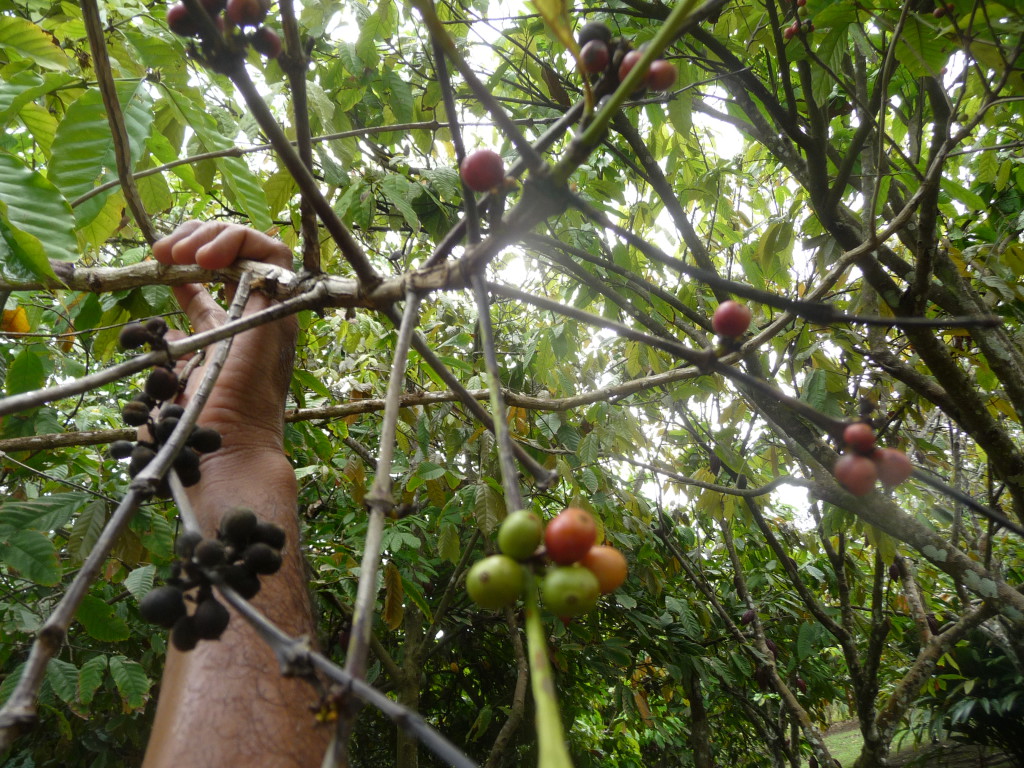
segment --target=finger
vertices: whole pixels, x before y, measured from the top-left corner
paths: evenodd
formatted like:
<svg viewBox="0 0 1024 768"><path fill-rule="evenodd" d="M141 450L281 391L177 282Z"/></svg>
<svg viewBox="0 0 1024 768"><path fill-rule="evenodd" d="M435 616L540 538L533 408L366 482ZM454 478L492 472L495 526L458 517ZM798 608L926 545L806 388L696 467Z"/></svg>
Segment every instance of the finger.
<svg viewBox="0 0 1024 768"><path fill-rule="evenodd" d="M226 321L226 312L212 297L206 289L197 285L189 284L175 287L173 291L179 305L188 317L195 332L201 332L218 327Z"/></svg>
<svg viewBox="0 0 1024 768"><path fill-rule="evenodd" d="M172 252L173 248L178 242L192 234L196 230L204 224L200 221L192 220L179 225L172 233L157 241L153 244L152 251L154 256L158 262L166 264L173 264Z"/></svg>
<svg viewBox="0 0 1024 768"><path fill-rule="evenodd" d="M195 250L195 263L206 269L220 269L228 266L238 259L246 259L260 261L290 269L292 265L292 256L290 250L281 242L259 231L236 224L225 224L212 239Z"/></svg>

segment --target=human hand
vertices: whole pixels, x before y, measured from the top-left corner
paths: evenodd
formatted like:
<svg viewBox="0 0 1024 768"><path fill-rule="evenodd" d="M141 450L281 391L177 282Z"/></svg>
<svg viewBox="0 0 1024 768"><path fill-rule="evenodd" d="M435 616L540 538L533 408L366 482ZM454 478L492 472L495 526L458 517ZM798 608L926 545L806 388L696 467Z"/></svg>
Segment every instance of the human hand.
<svg viewBox="0 0 1024 768"><path fill-rule="evenodd" d="M229 356L200 418L201 423L218 430L223 438L223 448L211 457L226 459L233 454L259 452L281 453L283 441L283 411L292 370L297 324L293 316L254 328L236 336ZM154 257L163 264L195 264L205 269L222 269L241 259L261 261L288 269L292 267L292 254L283 243L253 229L230 223L189 221L153 245ZM200 332L218 327L226 321L226 313L202 285L188 284L173 288L176 299L189 318L195 331ZM273 301L255 290L249 298L244 314L248 315L266 308ZM192 373L181 402L188 401L202 377L202 368Z"/></svg>

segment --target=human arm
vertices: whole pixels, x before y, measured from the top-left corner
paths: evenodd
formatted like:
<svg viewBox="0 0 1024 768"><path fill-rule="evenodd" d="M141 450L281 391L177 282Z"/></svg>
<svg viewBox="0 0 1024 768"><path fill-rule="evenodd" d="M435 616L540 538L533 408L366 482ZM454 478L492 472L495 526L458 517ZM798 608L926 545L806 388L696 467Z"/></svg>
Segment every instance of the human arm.
<svg viewBox="0 0 1024 768"><path fill-rule="evenodd" d="M170 647L161 683L156 717L143 768L209 768L238 764L253 768L319 765L330 731L317 725L308 707L316 702L313 690L305 681L282 677L273 653L243 618L233 614L227 629L218 641L202 641L194 650L183 654ZM189 498L204 535L213 535L222 514L235 506L249 506L261 518L285 528L287 539L281 571L261 580L263 587L252 603L290 635L314 635L315 625L298 547L297 490L293 471L283 451L284 405L290 378L297 326L293 317L247 331L235 338L230 354L199 421L222 434L222 448L202 458L200 483L189 490ZM282 243L251 229L231 224L188 222L154 245L154 255L160 263L195 264L211 270L226 267L237 259L260 260L290 269L292 255ZM223 324L226 314L202 286L187 285L175 288L175 296L197 332ZM254 291L246 308L247 315L269 305L270 299ZM187 400L202 375L200 370L191 375L183 400Z"/></svg>

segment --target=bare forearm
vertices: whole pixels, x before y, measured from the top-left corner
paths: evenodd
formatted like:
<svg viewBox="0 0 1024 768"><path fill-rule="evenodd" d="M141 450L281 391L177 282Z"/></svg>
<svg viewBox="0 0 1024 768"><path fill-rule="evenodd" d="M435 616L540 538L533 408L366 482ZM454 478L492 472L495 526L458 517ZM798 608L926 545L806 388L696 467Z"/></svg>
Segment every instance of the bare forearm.
<svg viewBox="0 0 1024 768"><path fill-rule="evenodd" d="M317 702L313 688L305 681L281 677L274 654L241 617L233 614L227 630L218 641L204 641L188 654L169 649L155 724L144 764L145 768L179 768L183 765L199 768L239 764L252 768L318 765L330 732L317 726L309 708ZM232 452L218 458L214 465L204 470L204 479L192 492L194 509L205 535L213 535L223 513L236 506L250 507L260 518L284 527L287 537L282 568L276 575L261 577L262 589L251 602L287 633L313 636L315 628L298 546L298 526L295 508L296 488L293 472L282 454Z"/></svg>

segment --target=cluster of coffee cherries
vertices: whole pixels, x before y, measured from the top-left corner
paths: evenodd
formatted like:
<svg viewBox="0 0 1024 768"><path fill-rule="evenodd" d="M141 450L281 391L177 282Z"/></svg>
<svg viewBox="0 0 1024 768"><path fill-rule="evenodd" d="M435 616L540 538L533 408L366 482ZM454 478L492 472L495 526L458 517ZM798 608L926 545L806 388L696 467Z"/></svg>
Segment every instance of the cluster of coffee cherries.
<svg viewBox="0 0 1024 768"><path fill-rule="evenodd" d="M498 530L498 546L502 553L489 556L474 564L467 575L466 586L470 598L481 607L496 610L512 605L521 595L524 584L524 567L530 566L544 569L541 592L544 603L555 615L566 619L586 613L595 607L600 595L611 593L621 586L627 575L627 563L621 552L613 547L597 544L597 523L586 510L568 506L545 525L537 514L528 510L516 511L506 517Z"/></svg>
<svg viewBox="0 0 1024 768"><path fill-rule="evenodd" d="M213 595L214 583L228 585L247 600L255 596L261 587L260 577L276 573L281 567L282 560L281 551L285 543L285 531L272 523L260 521L251 509L237 508L226 513L220 522L217 538L204 538L199 532L189 531L179 536L175 543L175 552L179 559L174 562L171 575L166 584L150 590L139 603L140 614L144 620L171 630L171 642L178 651L193 650L200 640L214 640L220 637L228 625L229 615L227 608Z"/></svg>
<svg viewBox="0 0 1024 768"><path fill-rule="evenodd" d="M267 15L270 5L269 0L200 0L201 5L219 30L223 32L227 28L253 28L251 32L244 38L257 52L268 58L277 58L282 50L282 41L277 32L270 28L262 25ZM179 1L169 6L167 12L167 23L172 32L183 37L198 37L201 33L200 23L185 4Z"/></svg>
<svg viewBox="0 0 1024 768"><path fill-rule="evenodd" d="M142 391L138 393L122 407L121 415L125 424L134 427L147 426L151 439L137 441L119 440L109 444L108 455L115 459L129 459L128 473L133 478L144 469L175 430L184 411L183 407L172 402L179 392L179 378L170 366L156 366L149 372ZM173 466L183 485L189 487L200 481L200 454L214 452L220 448L221 436L215 429L195 426L174 461ZM154 348L164 348L167 325L162 318L156 317L143 322L133 322L125 325L119 336L120 345L127 350L148 344ZM158 486L155 495L166 498L170 496L170 490L165 477ZM159 407L157 415L153 418L153 411Z"/></svg>
<svg viewBox="0 0 1024 768"><path fill-rule="evenodd" d="M800 9L806 6L807 0L795 0L793 9L794 19L792 23L783 30L783 38L787 42L800 33L802 27L804 32L809 33L815 30L814 24L809 20L802 20L799 15L801 13Z"/></svg>
<svg viewBox="0 0 1024 768"><path fill-rule="evenodd" d="M579 62L583 69L583 75L594 80L607 75L616 85L627 77L644 54L641 49L633 49L629 42L621 38L613 39L611 31L605 24L596 21L585 24L578 33L577 38L580 48ZM655 59L650 65L638 89L645 88L655 91L666 91L674 86L678 77L677 66L664 59Z"/></svg>
<svg viewBox="0 0 1024 768"><path fill-rule="evenodd" d="M910 477L913 471L913 466L905 453L897 449L876 447L876 435L870 423L863 421L847 425L842 433L846 451L834 465L833 474L843 487L856 496L862 496L871 492L878 480L888 489L898 486Z"/></svg>

